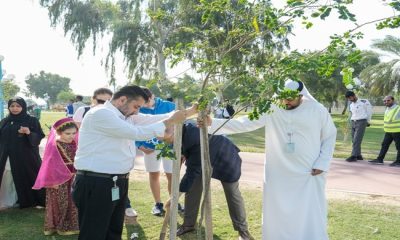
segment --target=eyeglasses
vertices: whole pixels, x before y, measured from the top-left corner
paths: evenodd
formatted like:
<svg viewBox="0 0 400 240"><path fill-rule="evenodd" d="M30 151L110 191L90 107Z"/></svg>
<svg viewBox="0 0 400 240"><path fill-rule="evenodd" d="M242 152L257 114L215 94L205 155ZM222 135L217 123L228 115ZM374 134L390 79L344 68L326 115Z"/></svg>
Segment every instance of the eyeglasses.
<svg viewBox="0 0 400 240"><path fill-rule="evenodd" d="M99 104L103 104L107 101L100 99L96 99L97 103Z"/></svg>
<svg viewBox="0 0 400 240"><path fill-rule="evenodd" d="M383 102L389 102L393 100L391 100L383 100Z"/></svg>

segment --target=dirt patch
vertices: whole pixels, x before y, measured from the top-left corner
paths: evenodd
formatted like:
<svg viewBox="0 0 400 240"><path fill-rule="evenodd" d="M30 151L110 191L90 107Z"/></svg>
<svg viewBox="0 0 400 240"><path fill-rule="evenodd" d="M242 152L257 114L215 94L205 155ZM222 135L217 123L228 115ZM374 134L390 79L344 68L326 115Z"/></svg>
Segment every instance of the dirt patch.
<svg viewBox="0 0 400 240"><path fill-rule="evenodd" d="M345 192L329 190L327 192L327 197L328 199L337 200L356 201L362 203L368 204L385 205L389 205L393 206L400 207L400 196L388 196L380 195L368 194L364 194L349 192Z"/></svg>

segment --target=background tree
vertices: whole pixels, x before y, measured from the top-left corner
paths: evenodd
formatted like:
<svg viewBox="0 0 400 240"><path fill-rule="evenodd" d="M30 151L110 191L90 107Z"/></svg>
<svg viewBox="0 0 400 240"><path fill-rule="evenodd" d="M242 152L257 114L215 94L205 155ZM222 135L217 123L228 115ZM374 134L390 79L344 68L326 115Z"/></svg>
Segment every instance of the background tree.
<svg viewBox="0 0 400 240"><path fill-rule="evenodd" d="M62 90L64 91L59 92L57 96L57 100L59 103L63 103L64 104L71 100L75 99L75 95L72 91L68 91Z"/></svg>
<svg viewBox="0 0 400 240"><path fill-rule="evenodd" d="M20 87L13 82L13 80L4 80L4 78L1 82L3 90L4 96L5 101L6 101L17 95L17 94L20 90Z"/></svg>
<svg viewBox="0 0 400 240"><path fill-rule="evenodd" d="M387 36L383 39L374 40L372 47L392 56L392 60L385 62L379 62L374 65L368 67L362 71L360 77L366 82L366 86L372 96L379 97L389 94L394 94L395 92L399 92L400 88L400 38L392 36Z"/></svg>
<svg viewBox="0 0 400 240"><path fill-rule="evenodd" d="M71 91L70 86L69 88L70 79L66 77L63 77L57 74L47 73L42 71L38 74L30 74L27 76L25 81L27 85L28 92L27 92L29 96L33 96L44 99L48 97L51 104L57 102L57 95L62 91Z"/></svg>

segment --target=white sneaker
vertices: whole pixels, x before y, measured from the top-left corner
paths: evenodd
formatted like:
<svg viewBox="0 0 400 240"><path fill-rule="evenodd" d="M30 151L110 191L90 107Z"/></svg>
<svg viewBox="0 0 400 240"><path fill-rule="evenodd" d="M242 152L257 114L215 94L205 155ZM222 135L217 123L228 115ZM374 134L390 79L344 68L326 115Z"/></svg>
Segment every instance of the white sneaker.
<svg viewBox="0 0 400 240"><path fill-rule="evenodd" d="M136 211L132 208L126 208L125 211L125 215L128 217L136 217L138 215Z"/></svg>
<svg viewBox="0 0 400 240"><path fill-rule="evenodd" d="M165 212L165 210L163 208L163 203L156 203L154 207L152 209L151 213L156 216L163 216Z"/></svg>

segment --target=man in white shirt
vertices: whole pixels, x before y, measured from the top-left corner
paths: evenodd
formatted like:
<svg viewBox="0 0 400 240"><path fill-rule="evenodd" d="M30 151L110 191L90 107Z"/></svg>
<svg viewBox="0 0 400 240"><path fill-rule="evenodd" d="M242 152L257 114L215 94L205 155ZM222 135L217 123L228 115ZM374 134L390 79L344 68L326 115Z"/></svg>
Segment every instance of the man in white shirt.
<svg viewBox="0 0 400 240"><path fill-rule="evenodd" d="M352 136L352 151L351 156L345 160L349 162L354 162L358 160L363 160L361 152L361 145L365 130L370 124L372 116L372 107L370 103L367 99L358 99L358 98L353 91L347 91L344 96L351 102L349 108L351 115L351 130Z"/></svg>
<svg viewBox="0 0 400 240"><path fill-rule="evenodd" d="M181 122L188 116L195 113L195 109L193 108L165 115L141 115L137 114L140 108L149 98L139 86L125 86L115 93L111 101L92 109L86 114L81 126L78 147L74 165L77 170L76 176L73 186L73 199L78 209L80 231L79 240L121 240L127 196L129 172L133 167L135 155L135 148L131 140L145 140L164 135L165 129L171 127L176 123Z"/></svg>
<svg viewBox="0 0 400 240"><path fill-rule="evenodd" d="M79 128L87 112L92 108L105 103L105 102L110 100L112 97L113 93L110 89L106 88L99 88L94 91L91 101L92 99L92 105L90 106L85 106L79 107L73 115L73 119L76 124ZM132 208L129 198L127 200L127 204L125 212L126 217L135 217L137 216L137 212Z"/></svg>
<svg viewBox="0 0 400 240"><path fill-rule="evenodd" d="M91 108L100 105L98 104L103 104L107 101L111 99L113 94L111 90L107 88L99 88L94 91L92 98L92 105L90 106L82 106L80 107L74 112L73 117L74 122L80 127L80 125L83 119L86 114Z"/></svg>

